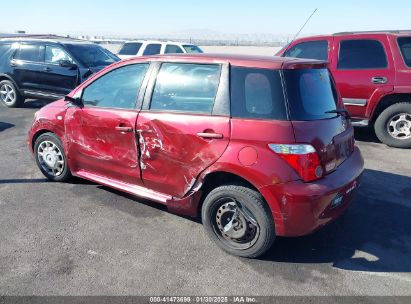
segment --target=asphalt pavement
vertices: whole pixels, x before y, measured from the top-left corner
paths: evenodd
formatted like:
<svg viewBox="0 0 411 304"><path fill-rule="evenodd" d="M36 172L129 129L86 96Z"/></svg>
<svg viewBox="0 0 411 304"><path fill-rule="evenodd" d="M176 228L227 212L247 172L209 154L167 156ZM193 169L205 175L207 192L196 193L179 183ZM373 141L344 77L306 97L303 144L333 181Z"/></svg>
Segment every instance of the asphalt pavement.
<svg viewBox="0 0 411 304"><path fill-rule="evenodd" d="M411 151L386 147L368 130L356 130L356 139L366 161L366 169L357 197L345 215L339 220L310 236L288 239L279 237L270 251L262 258L252 260L231 256L223 252L208 239L199 222L170 213L164 207L77 178L69 183L49 183L40 172L26 147L26 136L35 112L47 102L29 101L21 109L10 109L0 106L0 295L246 295L251 296L274 295L411 295Z"/></svg>

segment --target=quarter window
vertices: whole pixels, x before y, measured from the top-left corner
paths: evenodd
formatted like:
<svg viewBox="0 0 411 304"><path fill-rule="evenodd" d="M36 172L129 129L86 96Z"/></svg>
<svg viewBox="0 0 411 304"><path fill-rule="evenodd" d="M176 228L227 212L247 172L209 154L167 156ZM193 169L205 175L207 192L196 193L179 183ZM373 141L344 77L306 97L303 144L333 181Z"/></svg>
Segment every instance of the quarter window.
<svg viewBox="0 0 411 304"><path fill-rule="evenodd" d="M175 45L167 45L165 51L165 53L183 53L183 51L179 46Z"/></svg>
<svg viewBox="0 0 411 304"><path fill-rule="evenodd" d="M379 41L375 40L343 40L340 44L339 56L338 63L338 69L346 70L367 69L377 69L386 68L388 65L386 56L385 51L383 45Z"/></svg>
<svg viewBox="0 0 411 304"><path fill-rule="evenodd" d="M84 105L87 106L109 108L134 109L139 90L149 65L150 64L136 64L134 65L130 65L118 68L106 74L99 78L87 87L84 89L82 99Z"/></svg>
<svg viewBox="0 0 411 304"><path fill-rule="evenodd" d="M218 87L220 75L220 65L186 64L163 63L159 72L153 92L150 109L152 110L171 111L211 114Z"/></svg>
<svg viewBox="0 0 411 304"><path fill-rule="evenodd" d="M270 119L287 120L283 89L279 70L258 69L238 67L231 67L231 77L231 113L233 117L263 119Z"/></svg>
<svg viewBox="0 0 411 304"><path fill-rule="evenodd" d="M136 42L132 42L130 43L125 43L121 49L118 54L121 55L137 55L142 45L142 43Z"/></svg>
<svg viewBox="0 0 411 304"><path fill-rule="evenodd" d="M398 42L405 64L409 67L411 67L411 37L400 37L402 38L398 38Z"/></svg>
<svg viewBox="0 0 411 304"><path fill-rule="evenodd" d="M143 53L143 56L155 55L160 54L161 48L161 44L148 44L145 49Z"/></svg>
<svg viewBox="0 0 411 304"><path fill-rule="evenodd" d="M74 63L73 59L62 49L60 47L56 47L47 45L45 51L45 62L48 63L54 64L58 64L62 61L68 61L72 63Z"/></svg>
<svg viewBox="0 0 411 304"><path fill-rule="evenodd" d="M14 57L14 59L19 60L35 62L43 62L44 60L44 46L36 45L31 45L21 44Z"/></svg>
<svg viewBox="0 0 411 304"><path fill-rule="evenodd" d="M321 60L328 61L328 41L324 40L325 41L312 41L299 43L292 47L284 53L284 56L287 57L304 58Z"/></svg>

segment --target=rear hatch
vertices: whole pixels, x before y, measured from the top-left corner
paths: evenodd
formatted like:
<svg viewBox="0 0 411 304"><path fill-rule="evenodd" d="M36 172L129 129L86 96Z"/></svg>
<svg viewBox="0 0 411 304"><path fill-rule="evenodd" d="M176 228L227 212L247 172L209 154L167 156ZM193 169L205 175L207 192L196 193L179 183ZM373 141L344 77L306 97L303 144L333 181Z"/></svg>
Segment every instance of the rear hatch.
<svg viewBox="0 0 411 304"><path fill-rule="evenodd" d="M333 81L328 69L321 65L317 67L311 65L310 68L287 69L283 70L285 88L286 92L289 116L293 126L296 143L309 144L313 146L317 152L325 175L333 171L350 156L354 149L354 132L345 113L340 113L343 109L343 105L338 95Z"/></svg>

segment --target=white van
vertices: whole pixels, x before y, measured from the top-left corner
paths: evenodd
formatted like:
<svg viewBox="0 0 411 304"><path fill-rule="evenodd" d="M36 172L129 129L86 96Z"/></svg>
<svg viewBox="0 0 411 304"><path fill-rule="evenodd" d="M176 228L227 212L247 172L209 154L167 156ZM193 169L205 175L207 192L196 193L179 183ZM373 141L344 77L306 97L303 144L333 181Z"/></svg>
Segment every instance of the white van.
<svg viewBox="0 0 411 304"><path fill-rule="evenodd" d="M138 56L146 56L160 54L190 53L204 53L198 46L188 43L175 42L171 41L164 42L160 41L155 41L137 40L127 42L121 47L117 55L122 59Z"/></svg>

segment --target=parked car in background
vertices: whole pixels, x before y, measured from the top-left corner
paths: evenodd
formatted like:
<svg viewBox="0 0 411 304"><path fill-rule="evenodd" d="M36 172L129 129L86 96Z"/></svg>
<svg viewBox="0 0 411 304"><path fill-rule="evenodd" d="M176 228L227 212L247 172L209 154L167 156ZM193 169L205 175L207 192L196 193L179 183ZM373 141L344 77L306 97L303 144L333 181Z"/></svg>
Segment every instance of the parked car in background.
<svg viewBox="0 0 411 304"><path fill-rule="evenodd" d="M354 133L325 62L306 59L197 54L193 55L181 54L172 56L139 57L117 63L91 77L63 99L44 107L37 112L28 136L28 145L42 173L51 181L66 181L73 175L164 204L172 211L194 217L200 214L207 233L221 248L233 254L246 257L257 257L269 249L276 236L298 236L308 234L334 220L346 210L358 185L363 169L363 158L354 143Z"/></svg>
<svg viewBox="0 0 411 304"><path fill-rule="evenodd" d="M277 55L300 58L309 58L329 61L329 66L332 72L346 107L353 118L352 122L354 126L373 126L376 134L381 141L390 146L404 148L411 148L411 31L383 31L379 32L356 32L338 33L333 35L308 37L297 39L280 51Z"/></svg>
<svg viewBox="0 0 411 304"><path fill-rule="evenodd" d="M154 41L138 40L136 41L130 41L125 43L120 49L117 55L122 59L125 59L137 56L148 56L160 54L166 54L189 53L203 53L203 51L197 46L189 43L185 43L169 41L165 42L159 41Z"/></svg>
<svg viewBox="0 0 411 304"><path fill-rule="evenodd" d="M23 104L25 98L57 99L67 94L92 74L111 64L120 60L117 56L100 46L89 42L67 39L48 39L17 38L0 40L0 101L8 107L18 107Z"/></svg>

